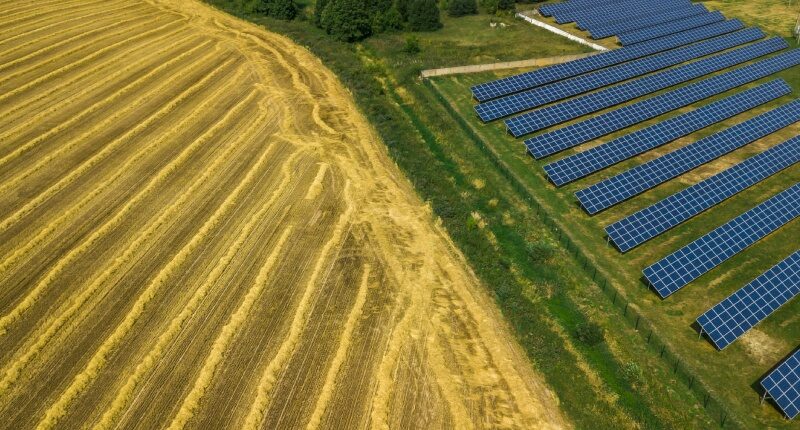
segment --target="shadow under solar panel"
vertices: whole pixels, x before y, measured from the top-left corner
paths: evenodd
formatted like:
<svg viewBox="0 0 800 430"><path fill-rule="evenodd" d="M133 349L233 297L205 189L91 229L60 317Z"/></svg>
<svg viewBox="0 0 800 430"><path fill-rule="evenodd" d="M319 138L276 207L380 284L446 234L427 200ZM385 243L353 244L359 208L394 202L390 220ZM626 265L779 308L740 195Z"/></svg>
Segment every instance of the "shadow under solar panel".
<svg viewBox="0 0 800 430"><path fill-rule="evenodd" d="M793 165L800 162L800 135L747 159L721 172L622 219L604 228L610 239L623 253L659 235L740 192Z"/></svg>
<svg viewBox="0 0 800 430"><path fill-rule="evenodd" d="M701 330L720 351L729 345L750 329L795 297L800 291L800 251L797 251L698 317L697 322Z"/></svg>
<svg viewBox="0 0 800 430"><path fill-rule="evenodd" d="M761 385L769 396L777 405L782 412L790 419L795 418L800 412L800 349L798 349L771 372L761 381Z"/></svg>
<svg viewBox="0 0 800 430"><path fill-rule="evenodd" d="M649 285L654 288L661 298L666 298L728 259L780 228L800 215L800 183L797 183L687 245L644 269L643 274Z"/></svg>

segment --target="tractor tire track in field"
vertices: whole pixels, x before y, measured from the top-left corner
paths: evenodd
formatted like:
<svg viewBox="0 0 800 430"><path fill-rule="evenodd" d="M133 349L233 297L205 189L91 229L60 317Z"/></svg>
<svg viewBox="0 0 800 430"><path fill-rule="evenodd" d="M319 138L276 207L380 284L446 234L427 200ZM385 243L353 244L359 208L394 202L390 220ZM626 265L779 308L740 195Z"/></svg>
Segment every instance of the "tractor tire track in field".
<svg viewBox="0 0 800 430"><path fill-rule="evenodd" d="M0 411L15 428L91 427L101 429L136 426L147 428L307 428L350 427L569 428L558 409L558 402L513 341L495 304L396 166L337 78L302 46L193 0L46 1L0 2L0 238L0 347Z"/></svg>

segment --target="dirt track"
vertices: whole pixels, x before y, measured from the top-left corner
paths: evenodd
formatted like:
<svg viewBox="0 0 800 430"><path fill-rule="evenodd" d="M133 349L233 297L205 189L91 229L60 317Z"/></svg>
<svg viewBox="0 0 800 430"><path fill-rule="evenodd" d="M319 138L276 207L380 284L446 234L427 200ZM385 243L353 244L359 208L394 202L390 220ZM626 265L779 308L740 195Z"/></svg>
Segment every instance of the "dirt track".
<svg viewBox="0 0 800 430"><path fill-rule="evenodd" d="M462 259L405 180L335 77L306 51L283 38L191 1L0 1L0 239L0 427L192 428L313 428L564 427L555 399L511 340L495 308Z"/></svg>

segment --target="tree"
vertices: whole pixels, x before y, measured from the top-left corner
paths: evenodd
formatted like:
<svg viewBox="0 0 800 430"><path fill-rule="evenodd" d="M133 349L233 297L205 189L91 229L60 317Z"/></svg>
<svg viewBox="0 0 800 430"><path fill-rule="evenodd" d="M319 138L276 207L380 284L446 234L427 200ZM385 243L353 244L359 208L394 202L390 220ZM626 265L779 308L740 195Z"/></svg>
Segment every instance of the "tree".
<svg viewBox="0 0 800 430"><path fill-rule="evenodd" d="M395 6L401 17L403 23L404 22L408 22L408 14L409 4L410 0L396 0L395 5Z"/></svg>
<svg viewBox="0 0 800 430"><path fill-rule="evenodd" d="M498 0L497 7L498 10L514 10L515 8L515 0Z"/></svg>
<svg viewBox="0 0 800 430"><path fill-rule="evenodd" d="M450 0L448 7L448 13L450 16L457 17L473 14L477 14L478 10L476 0Z"/></svg>
<svg viewBox="0 0 800 430"><path fill-rule="evenodd" d="M368 13L366 1L362 0L330 0L323 11L321 19L322 28L329 34L341 41L352 42L364 39L370 35L372 30L371 19Z"/></svg>
<svg viewBox="0 0 800 430"><path fill-rule="evenodd" d="M298 9L293 0L261 0L257 10L266 15L277 19L288 20L294 19L297 15Z"/></svg>
<svg viewBox="0 0 800 430"><path fill-rule="evenodd" d="M410 0L408 7L408 20L409 26L412 31L433 31L442 27L438 6L436 0Z"/></svg>
<svg viewBox="0 0 800 430"><path fill-rule="evenodd" d="M328 0L317 0L315 5L313 17L314 25L322 29L322 15L324 10L326 6L329 2Z"/></svg>
<svg viewBox="0 0 800 430"><path fill-rule="evenodd" d="M403 19L396 7L392 4L387 10L378 12L374 15L372 29L373 34L393 30L401 30L403 27Z"/></svg>

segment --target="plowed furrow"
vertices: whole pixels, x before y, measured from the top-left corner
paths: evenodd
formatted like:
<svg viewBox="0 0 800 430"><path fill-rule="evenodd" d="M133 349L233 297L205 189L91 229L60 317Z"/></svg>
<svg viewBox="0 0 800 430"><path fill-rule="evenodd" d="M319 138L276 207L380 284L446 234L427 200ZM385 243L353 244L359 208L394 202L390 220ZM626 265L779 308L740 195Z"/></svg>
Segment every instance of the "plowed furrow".
<svg viewBox="0 0 800 430"><path fill-rule="evenodd" d="M7 28L12 29L7 32L0 32L0 36L6 33L12 32L14 28L16 28L22 24L27 20L44 16L46 17L41 20L36 20L35 25L41 22L58 16L58 13L75 9L82 9L90 7L95 4L100 3L105 3L105 0L82 1L76 0L59 7L55 10L41 10L38 7L21 11L7 15L5 18L12 18L0 22L0 28Z"/></svg>
<svg viewBox="0 0 800 430"><path fill-rule="evenodd" d="M127 210L123 210L114 218L96 230L93 234L81 247L73 249L56 264L25 296L12 311L0 318L0 334L4 334L8 326L21 316L23 312L32 306L48 286L69 263L80 255L95 241L95 237L101 236L114 227L134 206L135 201L131 199L126 206ZM233 60L228 60L204 78L185 90L177 97L173 99L150 117L148 122L139 123L139 128L144 129L161 117L165 115L185 99L205 86L224 70ZM88 159L80 168L72 171L69 176L64 178L71 182L70 176L77 176L83 173L97 163L90 163ZM133 129L123 137L135 135L139 130ZM211 96L204 103L198 106L202 107L214 100ZM184 119L184 123L188 122L193 118L190 116ZM107 147L103 150L111 148L108 152L112 152L114 147ZM54 194L58 190L51 189L50 194ZM142 156L144 151L139 151ZM61 188L66 187L65 183Z"/></svg>
<svg viewBox="0 0 800 430"><path fill-rule="evenodd" d="M68 64L46 73L43 75L0 95L0 101L3 101L13 96L63 74L68 71L84 64L90 63L95 59L117 48L159 32L165 29L178 27L179 23L172 20L171 22L147 31L139 33L95 51L88 55L74 62ZM146 23L141 26L148 25Z"/></svg>
<svg viewBox="0 0 800 430"><path fill-rule="evenodd" d="M200 50L209 46L211 42L207 41L176 55L166 56L169 60L152 69L132 82L122 87L107 97L98 101L72 116L67 120L56 125L46 132L20 145L14 145L15 149L0 158L0 169L13 160L21 156L35 146L68 129L79 123L86 117L104 108L111 106L115 101L137 89L165 70ZM0 135L0 142L7 141L13 144L15 135L29 129L33 123L44 120L55 112L68 106L71 99L62 104L54 106L31 117L14 128ZM96 87L105 86L138 64L134 63L127 68L123 68L103 79L96 82ZM50 154L40 162L38 166L46 165L53 159L60 156L72 147L68 144L61 144L57 151ZM139 102L127 105L127 112L137 108L148 98L142 97ZM155 54L161 57L166 53L172 51L173 44ZM22 180L38 169L34 168L27 173L18 177L15 181ZM71 141L78 143L89 136L83 138ZM7 187L0 187L1 194ZM84 90L88 91L95 89L91 87Z"/></svg>

